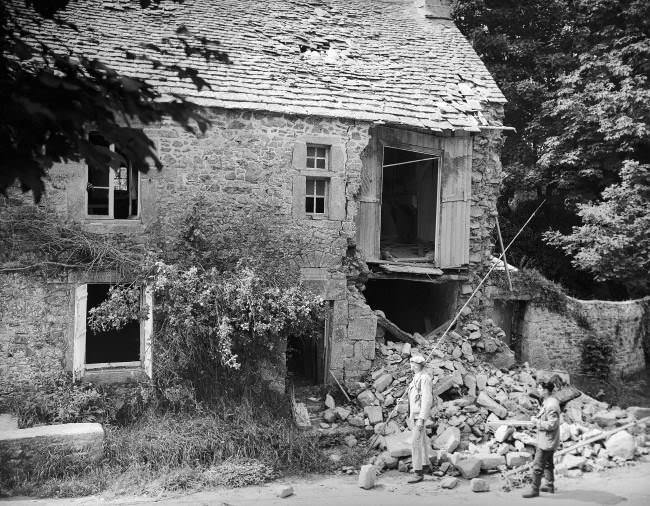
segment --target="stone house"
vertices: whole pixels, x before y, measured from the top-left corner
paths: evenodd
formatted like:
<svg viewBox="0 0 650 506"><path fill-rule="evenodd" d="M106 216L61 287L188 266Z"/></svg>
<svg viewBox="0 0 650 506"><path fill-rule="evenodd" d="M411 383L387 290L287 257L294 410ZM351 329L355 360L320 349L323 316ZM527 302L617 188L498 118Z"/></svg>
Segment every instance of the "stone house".
<svg viewBox="0 0 650 506"><path fill-rule="evenodd" d="M312 250L301 266L302 279L331 302L331 316L317 345L304 351L302 372L315 382L331 381L328 370L341 379L358 377L368 371L375 354L376 308L406 331L425 333L447 321L472 289L472 282L491 257L491 236L501 175L500 155L504 97L473 49L451 20L446 2L431 0L329 0L305 1L197 0L141 10L126 0L72 2L66 12L82 30L101 24L102 39L58 32L56 36L128 74L146 78L164 92L182 94L207 110L213 123L204 136L192 136L170 121L144 129L154 141L164 169L143 174L130 167L99 174L86 164L65 164L52 169L46 200L61 215L93 231L143 236L149 225L183 207L198 191L211 196L224 207L242 208L259 199L272 199L281 215L292 219L311 239ZM152 318L128 327L108 344L86 330L86 312L104 298L115 276L110 273L71 273L64 279L43 281L17 272L0 276L0 394L31 381L36 374L73 371L77 378L108 381L144 378L152 372ZM182 22L193 32L218 40L233 64L209 65L175 47L166 48L169 62L191 60L211 86L199 90L191 83L129 59L114 48L159 42ZM350 256L363 265L365 291L359 292L357 274L343 266ZM100 136L91 133L91 142L103 142ZM479 293L475 304L488 303ZM47 22L41 34L48 36Z"/></svg>

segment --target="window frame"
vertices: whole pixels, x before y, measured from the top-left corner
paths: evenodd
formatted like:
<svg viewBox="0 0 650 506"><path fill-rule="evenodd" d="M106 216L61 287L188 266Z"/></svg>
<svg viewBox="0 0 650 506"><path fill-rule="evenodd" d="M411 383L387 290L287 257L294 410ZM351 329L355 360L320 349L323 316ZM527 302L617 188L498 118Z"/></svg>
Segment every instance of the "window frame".
<svg viewBox="0 0 650 506"><path fill-rule="evenodd" d="M305 170L312 171L330 171L331 161L331 150L332 146L327 144L311 143L306 143L305 158ZM316 154L318 149L322 149L326 152L324 157L318 157ZM324 158L324 168L317 167L317 161ZM311 157L308 154L310 147L316 150L314 157ZM314 167L308 166L308 161L309 157L314 159Z"/></svg>
<svg viewBox="0 0 650 506"><path fill-rule="evenodd" d="M75 381L83 378L87 372L116 371L122 370L127 373L143 371L148 378L152 378L152 353L153 331L153 290L152 286L147 286L141 291L140 304L147 307L147 319L139 319L140 347L140 360L125 362L86 363L87 308L88 284L113 284L115 283L91 282L78 285L73 289L74 299L73 353L72 362L73 377Z"/></svg>
<svg viewBox="0 0 650 506"><path fill-rule="evenodd" d="M109 167L108 188L108 215L98 214L90 214L88 209L89 189L89 174L90 166L86 162L84 202L85 218L93 220L128 221L139 220L141 217L141 179L139 171L135 168L129 159L125 157L127 164L127 177L129 171L137 176L137 214L124 218L114 218L115 189L116 171L113 167ZM115 144L111 143L108 147L111 152L116 152ZM105 189L108 187L100 186L95 188Z"/></svg>
<svg viewBox="0 0 650 506"><path fill-rule="evenodd" d="M314 181L314 193L308 194L306 189L305 190L305 215L313 219L326 219L329 215L330 181L330 177L305 175L305 188L307 188L309 181ZM314 212L308 212L306 209L306 199L311 197L315 199L322 198L324 202L323 208L323 212L319 213L315 211L316 207L316 200L313 205ZM325 185L324 190L324 195L322 196L317 195L316 184L319 181L323 181Z"/></svg>

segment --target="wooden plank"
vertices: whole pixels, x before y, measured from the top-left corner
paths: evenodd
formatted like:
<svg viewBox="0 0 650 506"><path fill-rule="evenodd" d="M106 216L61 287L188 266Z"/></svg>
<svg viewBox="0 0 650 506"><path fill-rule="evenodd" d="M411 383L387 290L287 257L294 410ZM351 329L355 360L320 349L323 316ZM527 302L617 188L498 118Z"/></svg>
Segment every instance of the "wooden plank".
<svg viewBox="0 0 650 506"><path fill-rule="evenodd" d="M429 267L417 265L398 265L394 264L380 264L379 267L386 272L395 273L416 274L423 275L439 276L443 275L443 271L435 267Z"/></svg>
<svg viewBox="0 0 650 506"><path fill-rule="evenodd" d="M377 315L377 324L381 327L392 336L403 342L407 342L413 344L417 344L412 335L404 331L392 322L381 315Z"/></svg>
<svg viewBox="0 0 650 506"><path fill-rule="evenodd" d="M83 284L76 287L74 292L75 296L74 332L73 345L73 380L77 381L82 378L85 369L86 351L86 327L87 305L87 285Z"/></svg>

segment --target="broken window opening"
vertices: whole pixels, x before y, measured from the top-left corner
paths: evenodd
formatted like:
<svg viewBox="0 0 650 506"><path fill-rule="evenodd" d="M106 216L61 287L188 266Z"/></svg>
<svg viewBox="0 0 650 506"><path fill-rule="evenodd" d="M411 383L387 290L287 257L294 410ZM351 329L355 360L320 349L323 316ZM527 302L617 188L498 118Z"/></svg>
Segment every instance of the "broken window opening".
<svg viewBox="0 0 650 506"><path fill-rule="evenodd" d="M286 359L287 375L288 379L295 387L324 384L328 381L330 353L330 323L332 308L330 303L330 309L322 324L311 330L298 335L290 335L287 339Z"/></svg>
<svg viewBox="0 0 650 506"><path fill-rule="evenodd" d="M139 172L132 165L124 153L108 142L100 135L96 133L90 133L89 140L92 144L103 147L119 154L125 162L119 168L105 167L99 167L88 164L87 199L87 213L89 217L98 217L114 219L130 219L138 217Z"/></svg>
<svg viewBox="0 0 650 506"><path fill-rule="evenodd" d="M409 333L417 332L424 335L450 320L455 316L458 292L458 282L436 283L390 279L372 279L367 282L364 296L369 306L374 310L380 310L384 312L386 318L403 330Z"/></svg>
<svg viewBox="0 0 650 506"><path fill-rule="evenodd" d="M105 332L96 332L86 324L86 349L85 364L102 364L106 365L131 363L135 362L139 363L141 359L140 354L141 345L140 321L134 319L119 330L112 329ZM87 284L87 306L86 319L91 309L98 306L107 299L109 294L110 284Z"/></svg>
<svg viewBox="0 0 650 506"><path fill-rule="evenodd" d="M430 154L388 147L383 150L383 169L380 248L382 258L388 260L413 258L433 262L435 257L436 226L438 213L438 176L439 160Z"/></svg>

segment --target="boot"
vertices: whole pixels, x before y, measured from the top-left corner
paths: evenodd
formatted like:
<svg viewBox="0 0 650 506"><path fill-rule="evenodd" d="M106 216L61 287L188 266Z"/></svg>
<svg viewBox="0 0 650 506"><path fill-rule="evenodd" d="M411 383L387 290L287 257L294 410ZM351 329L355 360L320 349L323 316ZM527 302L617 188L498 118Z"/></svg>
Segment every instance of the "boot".
<svg viewBox="0 0 650 506"><path fill-rule="evenodd" d="M554 493L555 491L554 484L552 483L548 483L540 488L540 491L543 492Z"/></svg>
<svg viewBox="0 0 650 506"><path fill-rule="evenodd" d="M539 495L539 490L535 488L531 488L530 491L527 492L522 495L523 498L529 498L538 497Z"/></svg>
<svg viewBox="0 0 650 506"><path fill-rule="evenodd" d="M424 471L422 470L416 470L415 472L415 476L409 480L408 481L407 483L412 484L418 483L424 480Z"/></svg>

